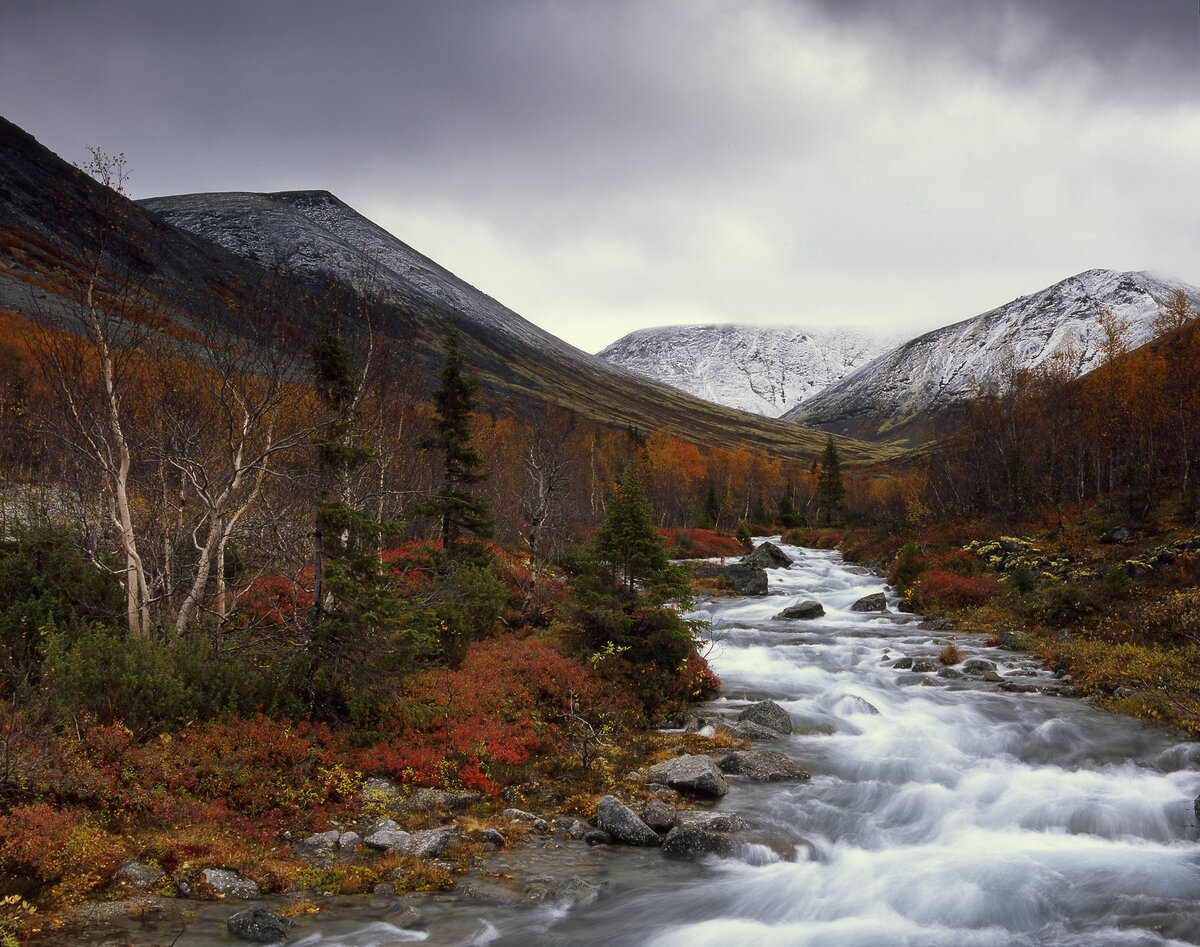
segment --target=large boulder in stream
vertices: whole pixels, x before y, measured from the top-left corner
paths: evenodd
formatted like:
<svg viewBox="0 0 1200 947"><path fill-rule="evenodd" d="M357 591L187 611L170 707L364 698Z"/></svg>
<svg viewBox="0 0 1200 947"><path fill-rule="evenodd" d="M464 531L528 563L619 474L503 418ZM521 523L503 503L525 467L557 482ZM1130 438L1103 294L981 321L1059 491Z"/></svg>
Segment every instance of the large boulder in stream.
<svg viewBox="0 0 1200 947"><path fill-rule="evenodd" d="M625 844L637 846L656 846L662 844L658 834L639 818L636 813L613 796L607 795L597 804L596 821L598 828L609 833L614 839Z"/></svg>
<svg viewBox="0 0 1200 947"><path fill-rule="evenodd" d="M793 733L793 724L789 713L772 700L764 700L743 709L738 716L738 721L748 721L785 735Z"/></svg>
<svg viewBox="0 0 1200 947"><path fill-rule="evenodd" d="M716 764L710 757L698 755L686 755L656 764L648 770L647 783L665 785L684 795L705 798L715 798L728 793L728 783Z"/></svg>
<svg viewBox="0 0 1200 947"><path fill-rule="evenodd" d="M851 610L859 612L878 612L883 613L887 612L886 597L885 592L878 592L863 597L859 599L851 605Z"/></svg>
<svg viewBox="0 0 1200 947"><path fill-rule="evenodd" d="M716 578L721 586L726 586L739 595L746 596L762 596L768 593L768 580L765 570L758 567L739 564L722 565L711 563L701 563L695 567L693 574L695 578Z"/></svg>
<svg viewBox="0 0 1200 947"><path fill-rule="evenodd" d="M227 920L227 927L231 935L240 939L256 943L277 943L287 940L295 925L293 921L275 912L262 907L255 907L232 914Z"/></svg>
<svg viewBox="0 0 1200 947"><path fill-rule="evenodd" d="M788 607L774 616L772 620L781 621L810 620L822 617L825 613L823 606L816 601L806 600Z"/></svg>
<svg viewBox="0 0 1200 947"><path fill-rule="evenodd" d="M771 568L788 568L794 561L776 545L768 541L759 545L751 552L743 556L739 561L741 565L746 565L764 569Z"/></svg>
<svg viewBox="0 0 1200 947"><path fill-rule="evenodd" d="M671 830L663 842L663 854L669 857L688 860L694 860L711 855L726 857L730 856L736 847L734 841L723 835L697 827L678 827Z"/></svg>
<svg viewBox="0 0 1200 947"><path fill-rule="evenodd" d="M798 762L782 753L772 750L742 750L728 753L717 762L723 772L730 775L740 775L756 781L808 780L812 777Z"/></svg>

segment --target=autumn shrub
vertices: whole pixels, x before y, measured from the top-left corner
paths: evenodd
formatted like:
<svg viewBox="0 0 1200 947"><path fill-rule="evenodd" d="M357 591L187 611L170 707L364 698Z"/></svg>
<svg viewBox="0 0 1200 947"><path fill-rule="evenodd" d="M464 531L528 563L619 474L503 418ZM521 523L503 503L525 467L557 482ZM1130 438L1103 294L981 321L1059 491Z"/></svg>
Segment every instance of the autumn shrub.
<svg viewBox="0 0 1200 947"><path fill-rule="evenodd" d="M721 535L709 529L693 528L695 529L674 529L660 530L663 543L669 554L673 559L731 557L741 556L744 551L744 545L735 538Z"/></svg>
<svg viewBox="0 0 1200 947"><path fill-rule="evenodd" d="M18 894L37 903L50 904L75 901L107 884L126 852L124 842L105 831L88 811L40 803L14 809L0 818L0 895Z"/></svg>
<svg viewBox="0 0 1200 947"><path fill-rule="evenodd" d="M1050 584L1039 591L1033 598L1028 607L1029 614L1032 619L1053 629L1061 629L1078 625L1096 612L1097 605L1089 591L1077 582L1068 581Z"/></svg>
<svg viewBox="0 0 1200 947"><path fill-rule="evenodd" d="M553 715L569 710L573 701L588 703L595 684L587 669L544 641L500 635L469 645L460 669L435 668L414 676L408 683L403 704L397 710L397 738L380 742L359 752L356 758L364 771L382 774L417 785L497 791L499 785L519 775L535 753L552 750L558 735Z"/></svg>
<svg viewBox="0 0 1200 947"><path fill-rule="evenodd" d="M997 579L986 577L966 577L940 570L924 570L914 581L907 595L908 602L915 611L935 613L974 607L986 604L1004 593L1006 586Z"/></svg>
<svg viewBox="0 0 1200 947"><path fill-rule="evenodd" d="M944 665L951 666L960 663L962 659L962 654L955 644L951 643L945 646L940 652L938 656L939 661Z"/></svg>
<svg viewBox="0 0 1200 947"><path fill-rule="evenodd" d="M888 574L888 581L893 585L901 589L906 589L910 588L926 567L925 559L920 553L915 542L909 541L901 549L899 553L893 561Z"/></svg>
<svg viewBox="0 0 1200 947"><path fill-rule="evenodd" d="M1175 591L1138 606L1131 613L1105 616L1096 626L1095 636L1113 641L1126 641L1163 646L1200 645L1200 590L1192 588Z"/></svg>

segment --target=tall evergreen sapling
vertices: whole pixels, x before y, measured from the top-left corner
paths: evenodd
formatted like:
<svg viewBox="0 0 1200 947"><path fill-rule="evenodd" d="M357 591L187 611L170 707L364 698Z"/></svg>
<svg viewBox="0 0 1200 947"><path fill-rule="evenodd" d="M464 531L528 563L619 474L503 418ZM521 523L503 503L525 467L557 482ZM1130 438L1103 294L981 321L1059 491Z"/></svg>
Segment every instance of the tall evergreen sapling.
<svg viewBox="0 0 1200 947"><path fill-rule="evenodd" d="M436 414L435 433L423 439L419 444L424 450L442 454L442 481L432 498L417 505L418 514L439 517L443 555L453 555L456 542L465 534L481 539L491 538L493 523L488 500L471 492L470 487L485 480L490 474L482 468L483 460L471 444L470 418L476 402L477 381L466 375L456 319L446 333L446 358L437 389L433 393Z"/></svg>
<svg viewBox="0 0 1200 947"><path fill-rule="evenodd" d="M827 522L831 521L835 513L842 508L845 495L845 486L841 475L839 454L835 443L831 434L823 450L817 482L817 495L819 505L824 508Z"/></svg>

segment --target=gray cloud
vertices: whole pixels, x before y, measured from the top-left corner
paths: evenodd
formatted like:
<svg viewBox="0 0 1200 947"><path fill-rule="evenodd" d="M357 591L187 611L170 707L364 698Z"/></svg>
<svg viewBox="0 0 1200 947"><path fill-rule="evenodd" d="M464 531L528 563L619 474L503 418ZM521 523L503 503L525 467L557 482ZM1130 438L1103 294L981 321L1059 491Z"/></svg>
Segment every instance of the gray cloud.
<svg viewBox="0 0 1200 947"><path fill-rule="evenodd" d="M1195 10L1181 18L1178 3L1087 3L783 0L519 0L515 2L358 2L342 3L12 3L0 41L0 111L68 158L79 160L84 142L127 152L137 196L199 190L325 188L549 330L592 350L641 325L686 321L840 322L916 331L968 316L1089 266L1160 269L1199 283L1194 170L1200 163L1200 109L1195 98Z"/></svg>

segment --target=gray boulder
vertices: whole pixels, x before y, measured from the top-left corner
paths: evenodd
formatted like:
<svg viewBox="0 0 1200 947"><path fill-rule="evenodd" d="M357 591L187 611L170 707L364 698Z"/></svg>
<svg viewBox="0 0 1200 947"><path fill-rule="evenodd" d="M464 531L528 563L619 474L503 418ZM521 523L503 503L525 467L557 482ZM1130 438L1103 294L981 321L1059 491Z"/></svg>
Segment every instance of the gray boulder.
<svg viewBox="0 0 1200 947"><path fill-rule="evenodd" d="M799 763L782 753L772 750L743 750L731 752L719 760L719 768L728 775L741 775L756 781L808 780L812 776Z"/></svg>
<svg viewBox="0 0 1200 947"><path fill-rule="evenodd" d="M750 740L775 740L782 736L780 732L748 720L739 722L728 729L738 737Z"/></svg>
<svg viewBox="0 0 1200 947"><path fill-rule="evenodd" d="M760 544L751 552L745 555L739 560L739 564L763 568L788 568L794 561L776 545L768 541Z"/></svg>
<svg viewBox="0 0 1200 947"><path fill-rule="evenodd" d="M203 879L212 889L214 893L220 896L248 900L262 897L258 884L234 871L223 869L209 868L202 871Z"/></svg>
<svg viewBox="0 0 1200 947"><path fill-rule="evenodd" d="M597 826L617 840L625 844L637 846L656 846L662 843L659 836L631 809L623 804L615 796L607 795L597 804L596 817Z"/></svg>
<svg viewBox="0 0 1200 947"><path fill-rule="evenodd" d="M439 858L446 854L457 842L461 835L461 830L456 824L417 832L413 834L408 842L403 845L404 851L424 860L430 860Z"/></svg>
<svg viewBox="0 0 1200 947"><path fill-rule="evenodd" d="M714 798L728 793L728 784L723 775L712 759L706 756L694 755L687 755L656 764L648 770L648 782L666 785L680 793L695 797Z"/></svg>
<svg viewBox="0 0 1200 947"><path fill-rule="evenodd" d="M851 610L859 612L887 612L886 595L882 592L878 592L863 597L859 599L851 605Z"/></svg>
<svg viewBox="0 0 1200 947"><path fill-rule="evenodd" d="M793 733L793 725L789 713L772 700L764 700L742 710L738 716L739 722L750 722L785 735Z"/></svg>
<svg viewBox="0 0 1200 947"><path fill-rule="evenodd" d="M781 621L808 620L818 618L824 615L825 611L822 605L816 601L806 600L788 607L774 616L772 620Z"/></svg>
<svg viewBox="0 0 1200 947"><path fill-rule="evenodd" d="M742 816L735 812L688 810L682 810L677 813L676 825L685 828L696 828L711 832L719 832L723 833L743 831L749 828L749 824Z"/></svg>
<svg viewBox="0 0 1200 947"><path fill-rule="evenodd" d="M481 832L481 840L494 845L498 848L503 848L507 842L505 838L498 830L489 827Z"/></svg>
<svg viewBox="0 0 1200 947"><path fill-rule="evenodd" d="M166 876L162 869L136 859L128 859L119 866L114 875L114 882L127 884L131 887L138 890L148 890Z"/></svg>
<svg viewBox="0 0 1200 947"><path fill-rule="evenodd" d="M942 666L940 662L931 658L920 658L913 661L911 667L912 671L924 673L938 671Z"/></svg>
<svg viewBox="0 0 1200 947"><path fill-rule="evenodd" d="M393 853L403 851L413 838L412 834L400 829L395 821L388 819L384 819L374 824L368 831L362 843L368 847Z"/></svg>
<svg viewBox="0 0 1200 947"><path fill-rule="evenodd" d="M306 856L313 856L328 855L337 847L341 833L337 830L331 830L326 832L314 834L298 842L295 847L298 854Z"/></svg>
<svg viewBox="0 0 1200 947"><path fill-rule="evenodd" d="M641 818L644 823L657 832L664 832L674 825L677 814L677 809L658 799L651 799L644 807Z"/></svg>
<svg viewBox="0 0 1200 947"><path fill-rule="evenodd" d="M962 666L963 672L967 674L984 674L990 671L996 671L996 664L990 660L978 658L966 660Z"/></svg>
<svg viewBox="0 0 1200 947"><path fill-rule="evenodd" d="M914 664L914 659L910 657L901 657L890 665L892 668L899 669L911 669Z"/></svg>
<svg viewBox="0 0 1200 947"><path fill-rule="evenodd" d="M708 563L701 563L695 567L693 574L695 578L716 578L720 584L727 586L739 595L746 596L762 596L768 593L768 581L766 572L761 568L739 564L723 565Z"/></svg>
<svg viewBox="0 0 1200 947"><path fill-rule="evenodd" d="M663 841L663 853L668 857L687 860L695 860L711 855L729 857L735 849L735 843L725 836L701 828L681 826L671 830Z"/></svg>
<svg viewBox="0 0 1200 947"><path fill-rule="evenodd" d="M363 842L362 837L357 833L349 830L338 837L338 848L343 851L351 851Z"/></svg>
<svg viewBox="0 0 1200 947"><path fill-rule="evenodd" d="M232 936L256 943L276 943L287 940L294 926L293 921L263 907L253 907L233 914L227 920L227 928Z"/></svg>

